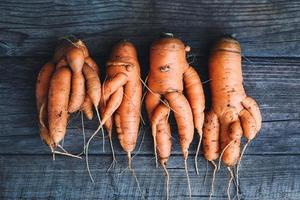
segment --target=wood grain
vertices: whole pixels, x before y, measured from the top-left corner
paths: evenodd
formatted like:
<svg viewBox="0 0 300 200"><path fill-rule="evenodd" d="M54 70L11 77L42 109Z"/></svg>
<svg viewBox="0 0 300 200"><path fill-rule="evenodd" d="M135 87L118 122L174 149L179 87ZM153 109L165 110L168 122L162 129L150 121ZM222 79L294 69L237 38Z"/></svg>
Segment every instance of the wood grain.
<svg viewBox="0 0 300 200"><path fill-rule="evenodd" d="M56 161L52 161L50 156L0 156L1 171L0 176L1 180L6 180L0 182L0 199L30 199L33 197L37 199L136 199L142 199L134 179L129 171L125 169L127 165L127 161L125 156L119 160L117 167L112 171L107 172L111 159L106 156L90 156L90 167L95 180L95 185L90 181L84 160L57 157ZM240 177L241 195L242 199L250 199L254 200L269 199L284 199L295 200L300 198L300 161L299 156L271 156L267 155L261 156L253 156L245 156L242 164ZM164 175L162 169L156 169L153 157L143 156L138 156L132 161L145 199L164 199ZM172 156L169 165L171 199L188 199L188 193L183 166L183 161L181 156ZM189 163L189 172L191 180L193 199L208 199L211 177L211 166L209 170L206 183L203 183L205 171L205 161L201 159L199 162L200 166L200 175L196 176L191 159ZM216 180L214 199L227 199L226 190L228 178L227 170L224 167L217 173ZM236 192L232 187L232 198Z"/></svg>
<svg viewBox="0 0 300 200"><path fill-rule="evenodd" d="M241 43L245 56L267 57L299 57L300 53L299 43L300 5L299 1L259 1L261 0L236 2L228 1L200 1L192 0L187 2L178 0L156 1L144 1L140 0L128 1L59 1L43 1L37 0L23 1L10 0L0 2L0 56L24 56L51 55L56 42L58 38L73 34L83 39L88 45L93 55L106 55L111 46L117 41L124 38L131 40L143 49L147 49L152 41L158 38L161 32L171 32L180 37L200 54L205 54L210 44L222 34L233 34Z"/></svg>

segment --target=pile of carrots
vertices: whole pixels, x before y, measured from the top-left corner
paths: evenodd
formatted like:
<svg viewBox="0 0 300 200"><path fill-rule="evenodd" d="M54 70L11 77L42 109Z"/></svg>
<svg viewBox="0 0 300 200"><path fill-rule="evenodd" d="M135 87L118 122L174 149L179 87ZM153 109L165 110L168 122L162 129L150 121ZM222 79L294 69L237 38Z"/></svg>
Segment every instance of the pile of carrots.
<svg viewBox="0 0 300 200"><path fill-rule="evenodd" d="M184 160L190 198L192 193L188 175L187 162L191 143L194 137L195 128L199 138L195 159L195 167L198 175L197 158L202 145L202 149L205 159L214 166L210 197L213 195L215 175L222 160L232 177L228 185L228 191L233 177L232 167L237 167L237 180L241 160L247 146L256 136L260 129L262 120L259 108L255 100L248 96L243 87L243 82L241 62L241 49L239 43L233 38L226 36L217 41L211 50L209 62L209 80L211 95L211 106L205 113L205 97L201 80L197 72L187 61L187 55L191 48L171 34L167 34L162 38L156 41L150 46L150 66L146 81L142 81L136 48L130 42L123 40L116 44L106 65L105 79L100 82L100 69L91 57L85 44L77 38L67 38L62 40L55 50L53 58L43 66L37 78L36 91L36 98L39 120L40 136L50 148L53 154L63 154L78 157L69 153L59 144L65 136L69 116L73 113L80 112L84 113L87 119L92 120L94 109L97 114L99 124L96 130L87 142L84 152L88 155L88 146L93 137L104 127L108 132L114 163L115 159L112 140L112 131L114 126L121 146L128 156L128 166L136 176L131 166L131 155L136 146L141 118L141 106L144 99L147 113L152 132L156 165L160 163L166 173L167 187L167 200L169 196L169 174L166 166L172 150L171 130L168 119L172 111L178 127L179 140ZM243 136L248 140L241 150L241 140ZM143 85L147 89L144 97L142 93ZM215 162L219 159L219 163Z"/></svg>

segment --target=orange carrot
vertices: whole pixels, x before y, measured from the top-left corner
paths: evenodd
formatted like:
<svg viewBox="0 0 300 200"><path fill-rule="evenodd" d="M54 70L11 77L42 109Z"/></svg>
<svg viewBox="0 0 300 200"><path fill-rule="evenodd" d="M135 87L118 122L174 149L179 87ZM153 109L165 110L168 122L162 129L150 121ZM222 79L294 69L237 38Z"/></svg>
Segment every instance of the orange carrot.
<svg viewBox="0 0 300 200"><path fill-rule="evenodd" d="M66 132L67 121L68 117L68 111L67 113L69 99L71 80L71 72L68 68L62 67L55 72L52 77L50 84L48 99L48 114L49 132L56 146L64 137Z"/></svg>
<svg viewBox="0 0 300 200"><path fill-rule="evenodd" d="M50 137L47 125L47 100L50 83L50 80L54 72L55 68L54 64L51 62L47 62L42 68L39 73L38 76L36 84L36 97L37 109L39 117L39 123L40 135L43 141L52 149L54 148L54 143L51 137Z"/></svg>
<svg viewBox="0 0 300 200"><path fill-rule="evenodd" d="M194 134L194 122L200 136L202 136L203 117L204 107L204 98L203 91L200 79L196 71L188 63L186 59L186 53L190 51L190 47L184 45L182 41L172 36L163 38L153 43L150 50L150 70L148 76L148 84L149 91L145 98L146 107L149 119L153 120L152 115L154 115L156 109L160 107L162 103L168 107L173 111L176 120L181 147L183 153L190 195L191 198L191 191L188 174L187 166L188 150ZM163 150L169 151L170 147L170 143L160 143L164 146L158 146L158 137L156 134L156 130L161 120L157 120L155 121L151 121L152 131L156 148L160 150L160 154L164 154ZM187 95L187 98L183 95L184 89ZM165 113L161 114L161 118L165 118ZM164 98L166 102L162 101L161 98ZM167 126L163 126L165 131ZM166 162L166 157L162 159Z"/></svg>
<svg viewBox="0 0 300 200"><path fill-rule="evenodd" d="M81 109L84 113L86 117L90 120L94 119L93 118L93 104L89 96L86 96L82 105L81 104Z"/></svg>
<svg viewBox="0 0 300 200"><path fill-rule="evenodd" d="M252 98L247 96L243 87L243 81L241 63L241 49L238 41L230 37L222 37L215 45L212 49L209 64L209 73L212 103L211 110L212 115L214 115L214 120L213 124L210 120L206 120L204 127L220 127L220 145L221 151L220 160L222 159L223 163L228 166L228 169L232 175L231 168L241 161L240 150L241 137L245 136L248 141L242 152L243 152L247 145L257 134L261 126L261 116L258 105L256 103ZM205 135L213 134L214 135L218 130L214 128L213 133L205 132ZM212 145L209 140L206 140L207 148L211 147ZM206 159L211 159L210 154L205 154ZM238 176L238 169L237 171L237 178ZM230 187L230 181L228 185Z"/></svg>
<svg viewBox="0 0 300 200"><path fill-rule="evenodd" d="M83 72L79 72L77 73L73 73L71 79L71 94L69 102L68 111L69 113L73 113L79 110L81 106L84 102L85 98L85 78L82 73Z"/></svg>

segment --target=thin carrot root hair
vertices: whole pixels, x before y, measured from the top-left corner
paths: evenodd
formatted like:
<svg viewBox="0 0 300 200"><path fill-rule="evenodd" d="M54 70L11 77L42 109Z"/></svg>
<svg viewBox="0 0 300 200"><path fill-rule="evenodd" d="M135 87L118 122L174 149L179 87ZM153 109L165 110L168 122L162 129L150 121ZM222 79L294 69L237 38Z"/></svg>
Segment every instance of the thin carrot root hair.
<svg viewBox="0 0 300 200"><path fill-rule="evenodd" d="M105 97L105 95L104 91L106 80L107 82L108 75L106 74L105 78L101 87L101 96ZM104 101L104 106L106 106L106 101ZM105 98L104 97L104 99L105 99Z"/></svg>
<svg viewBox="0 0 300 200"><path fill-rule="evenodd" d="M252 140L248 140L246 144L245 144L243 148L239 159L238 162L236 170L236 193L238 200L239 198L239 171L241 163L242 158L245 152L247 147L251 141Z"/></svg>
<svg viewBox="0 0 300 200"><path fill-rule="evenodd" d="M114 168L115 168L115 166L117 162L115 155L113 144L112 138L112 134L110 131L108 135L109 136L109 140L112 153L112 156L113 160L110 166L107 171L109 171Z"/></svg>
<svg viewBox="0 0 300 200"><path fill-rule="evenodd" d="M74 35L70 35L68 36L64 36L60 38L69 42L77 48L80 48L80 46L72 41L71 38L74 38L72 39L77 40L77 36L76 38Z"/></svg>
<svg viewBox="0 0 300 200"><path fill-rule="evenodd" d="M230 167L227 167L228 170L230 174L230 177L228 183L227 192L228 200L231 200L230 191L231 183L233 179L234 176L232 171Z"/></svg>
<svg viewBox="0 0 300 200"><path fill-rule="evenodd" d="M139 145L138 150L131 158L132 161L139 153L142 145L144 141L145 131L143 131L142 140L140 144ZM128 166L120 173L118 174L121 175L129 168Z"/></svg>
<svg viewBox="0 0 300 200"><path fill-rule="evenodd" d="M221 163L223 155L227 148L229 148L235 141L236 140L232 140L232 141L228 143L222 151L220 155L220 156L218 164L218 170L220 170Z"/></svg>
<svg viewBox="0 0 300 200"><path fill-rule="evenodd" d="M207 183L206 182L208 171L208 160L206 160L206 168L204 177L203 184Z"/></svg>
<svg viewBox="0 0 300 200"><path fill-rule="evenodd" d="M134 157L135 157L139 154L143 143L144 142L145 132L146 131L142 130L142 126L141 125L139 132L143 132L142 137L142 139L140 143L137 151L131 158L133 161Z"/></svg>
<svg viewBox="0 0 300 200"><path fill-rule="evenodd" d="M72 154L65 150L61 145L57 144L57 148L58 147L64 152L62 152L55 150L52 151L53 154L58 154L67 156L75 158L81 159L83 158L77 155ZM54 159L55 161L55 158Z"/></svg>
<svg viewBox="0 0 300 200"><path fill-rule="evenodd" d="M185 171L187 179L189 194L189 199L192 199L192 193L190 180L188 170L187 159L184 160Z"/></svg>
<svg viewBox="0 0 300 200"><path fill-rule="evenodd" d="M83 115L83 111L80 111L81 115L81 124L83 139L83 148L82 152L77 155L79 156L83 154L85 154L86 148L86 138L85 129Z"/></svg>
<svg viewBox="0 0 300 200"><path fill-rule="evenodd" d="M91 137L89 139L86 145L86 153L85 151L86 155L86 160L87 170L89 174L90 178L93 183L95 183L89 167L88 155L89 145L91 141L96 135L102 127L103 126L102 122L98 127L97 130L95 130Z"/></svg>
<svg viewBox="0 0 300 200"><path fill-rule="evenodd" d="M175 113L178 114L178 115L183 117L180 113L176 112L173 108L172 109L170 105L160 98L159 97L159 101L165 105L171 110ZM154 95L156 95L146 84L139 75L139 78L142 83L147 90Z"/></svg>
<svg viewBox="0 0 300 200"><path fill-rule="evenodd" d="M209 79L200 83L204 84L208 83L213 80L211 79Z"/></svg>
<svg viewBox="0 0 300 200"><path fill-rule="evenodd" d="M147 80L148 80L148 76L146 76L145 81L143 81L145 84L143 84L143 89L142 90L144 91ZM147 93L148 92L144 92L143 96L142 97L141 102L143 102L145 97Z"/></svg>
<svg viewBox="0 0 300 200"><path fill-rule="evenodd" d="M143 102L147 93L148 92L144 92L142 96L141 102Z"/></svg>
<svg viewBox="0 0 300 200"><path fill-rule="evenodd" d="M155 137L157 136L153 136L154 145L154 149L155 159L156 168L158 168L158 160L157 149L156 138Z"/></svg>
<svg viewBox="0 0 300 200"><path fill-rule="evenodd" d="M214 167L212 180L211 185L211 189L209 197L209 199L211 199L214 192L214 186L215 178L217 170L217 166L215 162L214 161L210 161L211 163Z"/></svg>
<svg viewBox="0 0 300 200"><path fill-rule="evenodd" d="M61 142L61 147L63 147L64 146L64 142L65 138L63 138Z"/></svg>
<svg viewBox="0 0 300 200"><path fill-rule="evenodd" d="M170 179L168 170L167 169L165 163L163 163L162 166L165 172L165 176L166 180L165 178L166 183L165 187L166 185L166 199L168 200L169 198L169 179Z"/></svg>
<svg viewBox="0 0 300 200"><path fill-rule="evenodd" d="M75 158L82 159L82 157L68 153L58 151L54 150L55 151L52 151L54 158L53 156L54 159L52 160L55 160L55 154L58 154L67 156Z"/></svg>
<svg viewBox="0 0 300 200"><path fill-rule="evenodd" d="M136 174L134 168L132 168L132 161L131 152L127 152L128 162L128 167L131 172L133 177L134 177L139 191L142 196L143 200L144 198L144 196L140 186L140 184Z"/></svg>
<svg viewBox="0 0 300 200"><path fill-rule="evenodd" d="M198 155L200 150L202 139L202 134L199 134L199 142L198 143L196 152L195 157L195 164L196 174L199 175L198 164L197 160L198 162Z"/></svg>
<svg viewBox="0 0 300 200"><path fill-rule="evenodd" d="M105 122L102 123L101 120L101 118L98 110L96 106L95 107L96 112L100 125L99 124L101 131L103 139L103 143L102 148L103 148L103 152L105 152L105 138L103 126Z"/></svg>
<svg viewBox="0 0 300 200"><path fill-rule="evenodd" d="M141 111L139 111L139 116L143 125L146 125L145 120L143 118ZM124 93L125 94L123 94L125 98L127 98L134 107L137 107L135 105L129 97Z"/></svg>

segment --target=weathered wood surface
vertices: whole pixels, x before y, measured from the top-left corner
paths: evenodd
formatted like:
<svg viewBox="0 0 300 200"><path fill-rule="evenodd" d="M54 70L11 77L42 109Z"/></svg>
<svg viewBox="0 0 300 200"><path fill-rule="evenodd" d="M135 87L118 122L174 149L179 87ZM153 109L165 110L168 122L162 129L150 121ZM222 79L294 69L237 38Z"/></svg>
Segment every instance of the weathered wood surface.
<svg viewBox="0 0 300 200"><path fill-rule="evenodd" d="M30 156L20 155L18 156L0 156L1 171L0 176L1 180L10 180L7 182L0 181L0 198L5 199L30 199L34 197L38 199L119 199L127 200L136 199L142 199L136 183L130 172L123 167L127 164L126 156L121 157L117 166L114 171L107 172L111 159L106 156L90 156L90 165L91 171L95 180L95 185L91 182L87 173L85 162L82 160L67 158L58 158L53 162L51 156ZM242 199L260 200L263 199L299 199L300 185L300 161L299 156L280 156L261 155L259 156L246 156L243 161L241 169L240 189ZM164 177L162 169L156 169L153 157L145 156L142 155L135 158L133 162L142 192L145 198L150 200L164 199L165 195L164 190ZM170 181L171 199L188 199L188 193L186 179L183 168L183 161L181 156L172 156L169 162ZM207 196L210 190L211 177L211 167L209 167L209 171L206 182L204 184L205 162L202 158L200 161L200 175L196 176L191 159L189 163L190 168L189 172L191 180L193 199L208 199ZM228 179L226 170L223 167L217 174L216 179L214 199L227 199L226 188ZM234 189L232 188L232 198L234 195Z"/></svg>
<svg viewBox="0 0 300 200"><path fill-rule="evenodd" d="M175 33L193 47L199 49L199 53L206 52L208 45L223 33L234 34L241 41L245 56L273 56L288 57L295 56L299 57L300 53L299 43L300 1L263 1L259 0L251 1L201 1L194 0L186 1L177 0L157 1L144 1L140 0L128 1L71 1L12 0L0 2L1 19L0 24L1 29L0 36L0 56L50 55L58 37L74 34L84 39L94 54L106 54L109 47L121 38L126 38L135 42L138 46L146 48L162 31Z"/></svg>
<svg viewBox="0 0 300 200"><path fill-rule="evenodd" d="M293 199L300 199L300 74L300 37L299 33L300 23L300 3L296 1L233 1L140 1L42 1L38 0L22 1L9 0L0 2L0 166L0 199L141 199L136 183L128 171L121 174L127 164L126 158L116 138L114 140L118 162L117 168L110 172L106 171L111 161L109 144L107 139L104 153L102 150L102 139L96 138L90 147L90 165L96 181L94 186L89 179L84 161L57 156L56 161L52 161L47 147L39 140L34 95L35 78L43 63L49 59L58 37L73 34L84 39L98 63L103 66L113 44L124 37L137 44L144 79L148 70L148 49L151 42L158 38L160 32L173 32L192 47L191 58L203 81L207 81L207 58L208 48L215 39L224 33L233 34L241 43L245 58L243 62L243 74L247 93L259 102L263 116L263 125L260 133L247 150L241 169L241 183L242 199ZM164 199L163 186L163 173L161 169L155 169L149 127L145 126L141 132L138 143L141 147L133 161L145 199ZM181 154L174 121L172 120L174 143L172 157L168 165L171 175L171 199L187 199L188 195ZM197 135L190 149L189 170L192 183L193 199L208 199L211 170L206 183L202 184L205 171L205 161L200 157L200 177L195 174L193 166L193 157L196 147ZM64 146L68 151L76 153L82 150L82 137L78 115L70 124ZM227 175L225 167L218 173L214 199L227 199L226 193ZM96 129L97 121L85 122L88 136ZM209 105L209 83L204 83L208 107ZM142 143L142 133L146 134Z"/></svg>

